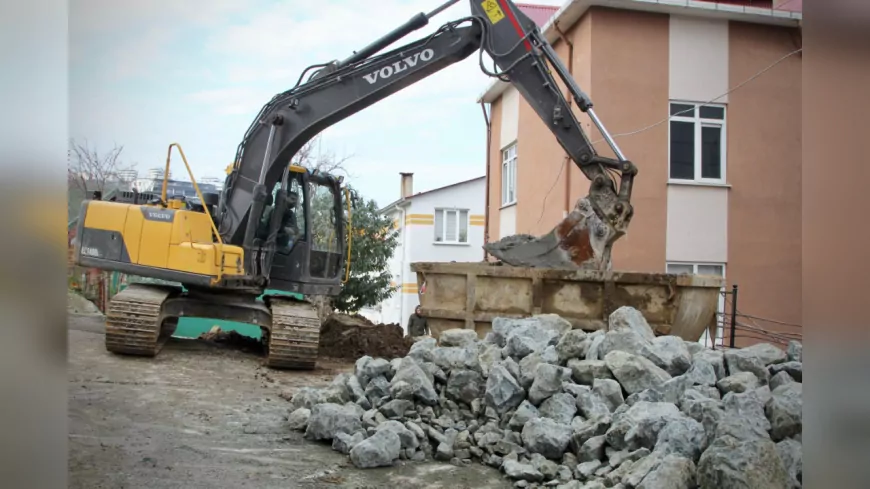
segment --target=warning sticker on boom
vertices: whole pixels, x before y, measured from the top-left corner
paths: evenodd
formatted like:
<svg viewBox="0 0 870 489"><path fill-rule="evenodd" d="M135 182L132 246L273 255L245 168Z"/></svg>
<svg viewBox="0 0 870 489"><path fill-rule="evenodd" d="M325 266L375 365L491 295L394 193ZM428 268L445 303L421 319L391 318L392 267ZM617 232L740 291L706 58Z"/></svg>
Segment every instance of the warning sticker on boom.
<svg viewBox="0 0 870 489"><path fill-rule="evenodd" d="M495 24L501 20L505 17L505 15L498 3L497 0L484 0L481 4L491 23Z"/></svg>

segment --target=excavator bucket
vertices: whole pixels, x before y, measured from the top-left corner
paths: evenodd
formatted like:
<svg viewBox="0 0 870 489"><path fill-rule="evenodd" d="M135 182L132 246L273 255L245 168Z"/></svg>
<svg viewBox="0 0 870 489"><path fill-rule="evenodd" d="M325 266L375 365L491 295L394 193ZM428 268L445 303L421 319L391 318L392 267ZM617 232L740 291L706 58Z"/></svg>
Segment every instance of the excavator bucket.
<svg viewBox="0 0 870 489"><path fill-rule="evenodd" d="M581 198L570 213L547 234L541 237L526 235L518 235L508 236L496 242L487 244L483 247L487 252L504 263L512 266L544 268L611 270L611 247L619 234L596 215L588 199Z"/></svg>

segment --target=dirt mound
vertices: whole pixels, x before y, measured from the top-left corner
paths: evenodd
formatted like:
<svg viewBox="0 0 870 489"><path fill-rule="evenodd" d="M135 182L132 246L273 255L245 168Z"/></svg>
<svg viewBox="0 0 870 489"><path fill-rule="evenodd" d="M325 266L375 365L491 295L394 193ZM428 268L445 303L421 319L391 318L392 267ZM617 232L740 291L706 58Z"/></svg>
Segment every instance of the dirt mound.
<svg viewBox="0 0 870 489"><path fill-rule="evenodd" d="M210 331L199 335L197 339L203 341L239 350L245 352L260 353L264 353L263 343L257 339L242 335L233 330L225 331L218 326L214 326Z"/></svg>
<svg viewBox="0 0 870 489"><path fill-rule="evenodd" d="M376 324L361 315L349 315L336 313L328 316L322 325L319 346L319 355L337 358L355 360L365 355L390 359L406 356L413 341L409 338L404 338L404 332L401 326L397 324Z"/></svg>

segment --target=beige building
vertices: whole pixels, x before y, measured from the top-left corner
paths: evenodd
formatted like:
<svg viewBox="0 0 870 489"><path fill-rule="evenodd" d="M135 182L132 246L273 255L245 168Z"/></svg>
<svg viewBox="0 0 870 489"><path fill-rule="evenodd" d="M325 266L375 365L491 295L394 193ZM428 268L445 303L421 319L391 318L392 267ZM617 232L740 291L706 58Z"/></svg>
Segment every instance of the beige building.
<svg viewBox="0 0 870 489"><path fill-rule="evenodd" d="M774 1L715 2L684 0L569 0L562 8L554 8L541 20L540 7L528 10L582 88L588 93L608 130L617 137L621 150L640 168L633 191L634 217L627 234L614 245L614 268L652 272L683 272L724 274L729 286L739 284L738 309L743 313L797 325L801 318L801 54L788 55L801 47L800 12L779 9ZM487 240L493 241L514 233L543 234L553 227L588 189L589 182L568 158L550 131L513 87L498 80L488 88L479 101L489 105ZM601 155L614 156L585 115L574 109ZM799 332L794 326L753 320L761 328Z"/></svg>

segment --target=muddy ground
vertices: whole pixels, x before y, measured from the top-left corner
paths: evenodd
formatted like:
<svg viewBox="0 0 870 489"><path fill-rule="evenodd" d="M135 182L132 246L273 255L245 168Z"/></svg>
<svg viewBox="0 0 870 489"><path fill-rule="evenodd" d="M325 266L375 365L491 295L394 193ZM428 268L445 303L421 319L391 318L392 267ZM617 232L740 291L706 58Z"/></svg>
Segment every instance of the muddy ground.
<svg viewBox="0 0 870 489"><path fill-rule="evenodd" d="M104 350L101 317L69 315L69 488L291 488L508 488L513 486L497 471L481 465L462 467L432 462L399 462L395 467L363 470L355 469L347 457L322 444L304 440L301 433L286 429L287 402L279 397L280 392L305 386L325 385L339 372L353 370L350 361L323 358L314 372L274 371L261 366L258 354L196 340L172 339L155 359L116 356Z"/></svg>

